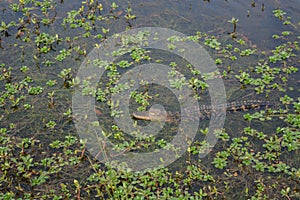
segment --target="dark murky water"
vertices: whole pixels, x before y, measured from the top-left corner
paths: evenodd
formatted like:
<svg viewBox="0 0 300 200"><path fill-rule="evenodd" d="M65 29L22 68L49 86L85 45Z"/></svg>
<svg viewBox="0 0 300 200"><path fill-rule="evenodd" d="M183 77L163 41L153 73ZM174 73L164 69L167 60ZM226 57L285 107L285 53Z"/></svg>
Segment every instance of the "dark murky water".
<svg viewBox="0 0 300 200"><path fill-rule="evenodd" d="M203 32L222 38L225 44L231 39L229 35L233 30L233 25L227 21L234 17L239 19L236 30L242 38L261 51L274 48L277 44L272 38L272 34L279 34L286 29L279 20L274 17L272 11L277 8L283 9L292 18L292 22L297 23L300 21L300 0L283 1L277 0L260 0L254 1L246 0L235 1L231 0L215 1L203 1L197 0L191 1L169 0L160 1L156 0L139 1L131 0L129 4L137 18L131 22L132 28L145 27L160 27L172 29L188 35L194 34L198 31ZM39 98L34 96L27 99L28 103L34 104L35 109L27 111L18 112L18 110L7 108L1 109L0 114L6 117L1 123L6 126L10 123L16 123L17 127L12 134L17 135L21 133L25 137L30 137L34 132L40 139L49 140L62 138L63 134L76 132L72 122L61 116L71 105L71 90L63 87L63 80L58 80L56 92L57 97L55 107L51 110L48 106L49 98L47 94L51 89L46 89ZM46 67L42 62L36 63L32 54L34 47L30 46L24 47L24 52L12 45L15 38L1 36L0 62L18 68L25 65L36 67L36 72L29 75L35 80L36 85L45 85L45 79L57 79L57 75L63 68L72 68L73 73L77 72L83 59L83 56L76 60L76 55L60 63L56 63L55 67ZM72 32L70 29L64 30L60 25L63 17L66 17L66 12L72 9L77 9L80 5L82 1L72 1L57 5L57 20L58 28L49 30L50 35L56 33L62 36L70 35L74 36L81 33ZM236 80L224 80L228 99L233 100L238 99L245 100L249 98L262 98L256 94L252 91L249 95L248 90L241 90L240 85ZM240 133L247 124L242 118L244 113L232 113L227 116L225 127L231 134ZM15 15L9 11L7 1L0 1L0 18L4 21L17 20L19 16ZM111 30L109 35L124 31L128 25L124 19L120 19L104 25ZM291 96L296 98L299 97L299 72L291 77L294 81L288 84L296 90L286 92ZM53 130L47 132L43 124L52 119L55 114L60 114L60 117L56 119L57 127ZM280 122L274 121L273 125L269 123L256 123L257 130L272 132L275 124ZM84 40L77 42L85 45L88 54L93 48L93 44L99 40ZM119 6L120 16L126 14L122 11L128 6L127 1L115 1ZM48 58L53 58L62 49L56 49L55 55L41 55L41 60ZM172 95L162 94L168 104L172 104L172 99L166 99ZM247 68L247 63L239 63L241 69ZM13 78L13 80L21 80L22 74ZM281 94L272 94L274 99L278 99ZM103 1L104 6L110 5L111 1ZM107 122L111 122L112 118L107 114ZM203 122L200 127L205 127L208 122ZM216 150L222 148L221 144L217 144ZM1 81L0 89L4 89L4 85ZM228 66L220 66L221 70ZM166 136L171 138L172 132ZM299 61L295 66L299 68ZM112 127L110 123L106 128ZM251 58L253 62L257 58ZM209 103L209 100L205 99L203 100ZM24 117L24 113L30 118ZM7 111L12 113L6 115ZM46 27L41 27L41 29L46 29ZM171 127L170 131L175 131ZM15 32L18 30L9 30ZM101 122L105 122L102 118ZM100 31L96 29L95 32Z"/></svg>

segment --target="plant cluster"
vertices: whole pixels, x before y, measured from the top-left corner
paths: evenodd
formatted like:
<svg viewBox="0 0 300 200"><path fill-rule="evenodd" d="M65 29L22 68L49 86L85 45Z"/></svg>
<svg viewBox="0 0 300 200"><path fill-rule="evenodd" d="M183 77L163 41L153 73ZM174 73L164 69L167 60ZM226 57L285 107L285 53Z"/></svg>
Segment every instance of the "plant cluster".
<svg viewBox="0 0 300 200"><path fill-rule="evenodd" d="M77 5L78 9L70 10L61 15L59 9L68 9L65 1L42 0L21 0L14 3L6 4L1 14L0 37L1 58L0 71L0 199L233 199L241 196L246 199L300 199L299 187L300 175L299 156L300 140L300 99L297 84L300 22L295 25L285 11L278 9L273 11L274 17L281 21L286 30L272 36L277 45L274 49L262 50L253 45L250 40L237 29L239 19L235 18L226 21L233 24L234 32L222 37L199 32L186 38L170 37L168 48L172 50L177 49L177 43L183 41L194 41L205 47L211 54L220 72L202 73L189 63L167 53L143 48L147 45L150 36L145 32L119 38L119 48L110 55L119 58L109 64L99 58L92 61L95 66L105 68L105 73L96 87L92 86L88 77L83 80L74 77L77 69L92 47L100 47L119 24L125 25L128 29L132 28L136 16L129 3L122 11L122 6L104 1L86 0ZM273 104L264 109L240 114L241 118L232 120L238 125L231 127L229 121L222 130L215 130L220 142L213 148L202 139L207 135L206 121L201 122L195 141L188 140L190 145L186 153L170 166L137 173L123 167L115 168L94 159L86 149L86 141L80 140L75 130L73 120L82 120L73 115L71 108L71 96L80 82L84 86L80 89L83 95L94 97L97 103L95 112L99 117L99 122L91 122L96 126L103 126L103 135L114 143L118 152L151 152L157 149L172 149L176 154L179 150L169 144L178 129L178 123L167 123L159 135L147 135L138 131L129 136L123 132L113 121L113 117L122 117L123 113L119 108L120 99L116 102L111 101L111 95L125 91L135 84L133 80L123 83L118 83L122 74L138 65L151 62L160 63L170 66L168 77L169 86L180 91L185 85L192 90L194 98L200 102L207 102L208 88L207 79L223 78L225 82L235 82L235 90L248 92L267 99ZM154 86L143 80L139 80L141 88L131 93L131 111L146 110L155 103L163 103L167 109L178 109L178 103L170 93L163 88ZM201 160L198 156L205 151L211 151L208 157ZM147 122L134 121L135 125L147 125ZM228 93L234 97L235 92L229 89ZM4 18L5 14L12 18Z"/></svg>

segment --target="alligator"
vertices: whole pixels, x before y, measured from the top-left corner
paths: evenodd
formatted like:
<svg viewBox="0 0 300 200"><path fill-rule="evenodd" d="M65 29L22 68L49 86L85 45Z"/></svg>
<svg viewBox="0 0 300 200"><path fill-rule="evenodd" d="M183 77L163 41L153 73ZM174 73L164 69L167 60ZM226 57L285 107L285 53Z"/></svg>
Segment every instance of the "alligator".
<svg viewBox="0 0 300 200"><path fill-rule="evenodd" d="M212 114L215 114L221 111L235 112L236 111L245 111L250 109L254 109L262 107L266 107L270 104L269 103L268 101L256 100L247 100L243 101L235 101L223 104L215 105L203 105L199 106L199 112L195 113L196 108L191 108L187 109L190 111L184 110L184 113L189 113L188 116L183 116L178 112L173 112L167 111L157 108L152 108L146 111L140 112L133 112L133 118L140 120L159 121L165 120L167 122L172 122L177 121L181 118L185 118L193 120L204 119L209 119Z"/></svg>

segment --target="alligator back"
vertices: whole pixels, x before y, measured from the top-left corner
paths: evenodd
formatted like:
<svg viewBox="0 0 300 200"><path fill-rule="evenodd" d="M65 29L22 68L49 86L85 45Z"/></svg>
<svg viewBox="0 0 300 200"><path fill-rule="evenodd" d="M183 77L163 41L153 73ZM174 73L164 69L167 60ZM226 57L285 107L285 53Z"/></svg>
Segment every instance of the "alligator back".
<svg viewBox="0 0 300 200"><path fill-rule="evenodd" d="M153 109L148 111L142 112L134 112L133 115L134 118L143 120L160 121L164 119L168 122L176 121L180 120L180 118L192 120L206 119L205 118L209 119L212 113L213 114L217 114L223 111L235 112L236 111L245 111L251 109L259 108L265 106L266 108L269 104L269 102L268 101L256 100L247 100L243 101L235 101L223 104L213 105L203 105L199 106L199 109L195 108L188 108L188 110L184 110L184 114L179 112L175 112L167 111L169 112L164 112L159 109Z"/></svg>
<svg viewBox="0 0 300 200"><path fill-rule="evenodd" d="M246 111L250 109L253 109L268 106L269 104L269 102L268 101L256 100L245 100L243 101L234 101L223 104L216 105L212 105L206 106L208 105L203 105L199 107L200 111L202 110L206 110L215 111L223 109L227 111L239 111L241 110Z"/></svg>

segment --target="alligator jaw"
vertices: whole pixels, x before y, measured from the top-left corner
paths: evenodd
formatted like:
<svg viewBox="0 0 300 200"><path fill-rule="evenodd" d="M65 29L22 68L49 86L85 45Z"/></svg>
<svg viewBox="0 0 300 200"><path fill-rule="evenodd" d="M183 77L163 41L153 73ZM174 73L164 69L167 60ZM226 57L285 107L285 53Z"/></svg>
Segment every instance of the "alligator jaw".
<svg viewBox="0 0 300 200"><path fill-rule="evenodd" d="M146 112L133 112L133 114L132 114L134 118L141 120L149 120L150 122L151 118L148 111L144 111Z"/></svg>
<svg viewBox="0 0 300 200"><path fill-rule="evenodd" d="M169 119L167 112L165 110L161 110L156 108L151 108L150 110L142 112L133 112L133 117L140 120L157 121L171 121L173 120Z"/></svg>

